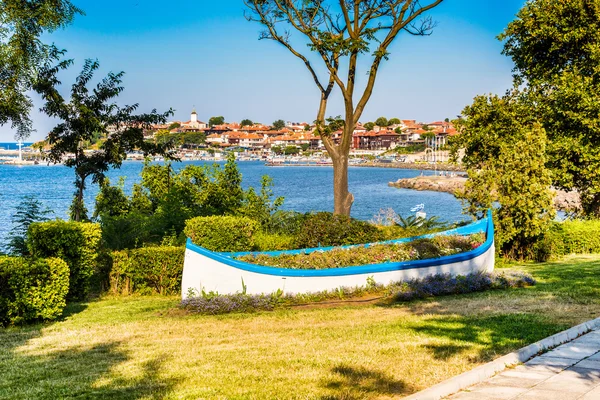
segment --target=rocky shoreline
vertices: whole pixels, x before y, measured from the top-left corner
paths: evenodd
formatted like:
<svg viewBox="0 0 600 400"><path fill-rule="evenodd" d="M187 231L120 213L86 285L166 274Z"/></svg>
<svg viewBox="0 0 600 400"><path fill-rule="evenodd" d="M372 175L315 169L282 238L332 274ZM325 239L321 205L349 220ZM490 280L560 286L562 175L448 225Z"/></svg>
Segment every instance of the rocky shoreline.
<svg viewBox="0 0 600 400"><path fill-rule="evenodd" d="M422 177L400 179L395 182L390 182L388 185L392 187L400 188L423 191L433 191L450 193L454 195L457 191L463 189L467 178L462 176L428 176ZM580 207L580 201L579 194L575 192L556 191L554 202L556 209L564 211L571 211Z"/></svg>

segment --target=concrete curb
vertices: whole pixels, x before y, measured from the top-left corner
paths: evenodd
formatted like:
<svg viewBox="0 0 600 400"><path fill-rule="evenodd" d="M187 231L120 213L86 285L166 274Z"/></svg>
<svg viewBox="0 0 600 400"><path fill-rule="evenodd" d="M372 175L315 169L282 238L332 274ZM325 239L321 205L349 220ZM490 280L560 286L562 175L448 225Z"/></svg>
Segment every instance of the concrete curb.
<svg viewBox="0 0 600 400"><path fill-rule="evenodd" d="M577 338L582 335L600 327L600 317L586 322L544 339L499 358L489 363L478 367L419 392L402 399L405 400L438 400L473 385L481 382L510 367L527 361L539 353L553 348Z"/></svg>

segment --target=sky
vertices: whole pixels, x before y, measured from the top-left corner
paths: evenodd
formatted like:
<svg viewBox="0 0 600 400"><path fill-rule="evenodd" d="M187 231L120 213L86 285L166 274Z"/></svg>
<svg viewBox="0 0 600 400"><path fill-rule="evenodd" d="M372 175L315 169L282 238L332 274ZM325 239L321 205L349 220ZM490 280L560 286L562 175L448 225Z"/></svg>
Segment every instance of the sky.
<svg viewBox="0 0 600 400"><path fill-rule="evenodd" d="M173 120L188 120L194 106L201 121L221 115L229 122L250 119L267 125L278 119L297 122L311 122L315 120L319 99L319 92L304 64L274 41L258 40L261 25L245 20L243 0L71 0L87 14L77 17L72 25L46 36L44 40L67 50L67 56L76 62L61 78L65 95L86 58L98 59L101 67L97 74L98 80L109 72L125 71L124 82L125 90L117 99L120 104L139 104L139 112L175 109ZM363 114L362 122L372 121L381 116L430 122L454 117L479 94L502 93L511 86L512 61L501 54L503 44L496 39L522 6L525 0L446 0L429 14L438 23L431 36L419 37L401 33L391 46L389 59L381 67L372 97ZM56 123L38 112L41 102L34 97L36 108L32 114L35 130L30 137L31 141L43 139ZM328 115L340 115L344 111L340 93L331 97ZM0 142L13 141L14 134L9 125L0 126ZM365 82L369 59L365 58L359 65L359 84ZM310 52L303 44L295 41L304 52ZM310 58L317 65L318 59Z"/></svg>

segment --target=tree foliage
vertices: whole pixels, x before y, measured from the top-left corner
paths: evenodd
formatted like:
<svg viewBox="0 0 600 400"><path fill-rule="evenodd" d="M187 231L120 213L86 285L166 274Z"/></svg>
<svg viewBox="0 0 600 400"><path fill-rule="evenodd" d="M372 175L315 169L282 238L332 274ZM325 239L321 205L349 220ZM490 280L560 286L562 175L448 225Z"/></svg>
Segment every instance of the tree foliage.
<svg viewBox="0 0 600 400"><path fill-rule="evenodd" d="M217 125L221 125L225 124L225 118L222 116L214 116L209 119L208 124L211 128Z"/></svg>
<svg viewBox="0 0 600 400"><path fill-rule="evenodd" d="M45 34L66 26L71 23L75 15L83 13L68 0L3 0L0 4L0 124L5 124L10 122L17 133L16 138L21 139L28 136L32 129L32 123L29 117L29 113L33 105L31 99L27 94L37 79L40 69L46 68L58 61L65 52L52 45L44 44L40 38Z"/></svg>
<svg viewBox="0 0 600 400"><path fill-rule="evenodd" d="M72 220L79 221L87 219L83 196L87 178L91 177L93 183L100 183L104 178L109 168L119 168L127 156L128 151L139 150L146 154L160 154L171 158L172 143L156 144L144 141L143 132L153 124L165 123L168 116L174 114L172 110L160 114L154 110L148 114L133 115L139 104L120 107L111 101L125 89L121 85L124 72L110 73L91 90L87 88L100 64L96 61L86 60L81 72L72 86L69 102L60 94L57 87L60 83L57 78L57 73L69 63L65 63L42 71L41 78L35 85L35 89L42 94L45 103L42 109L48 116L56 118L61 122L48 134L47 142L51 147L48 158L51 162L61 163L75 170L76 178L75 182L76 190L71 211ZM84 143L99 135L105 138L98 151L86 151Z"/></svg>
<svg viewBox="0 0 600 400"><path fill-rule="evenodd" d="M285 121L279 119L275 121L272 124L274 130L280 130L286 127Z"/></svg>
<svg viewBox="0 0 600 400"><path fill-rule="evenodd" d="M260 193L251 188L245 191L242 187L242 177L236 163L234 154L230 153L225 165L199 166L189 164L177 172L169 161L163 165L146 162L143 168L141 182L134 185L132 196L125 196L122 182L112 187L106 179L96 199L96 209L94 215L101 223L105 242L107 247L118 250L143 246L149 244L158 244L171 236L176 244L181 244L185 222L191 218L219 215L243 215L266 225L270 217L282 204L284 198L274 198L271 188L272 180L263 176Z"/></svg>
<svg viewBox="0 0 600 400"><path fill-rule="evenodd" d="M28 227L33 223L47 221L48 215L53 213L50 209L43 207L42 203L33 196L25 196L17 208L16 212L12 218L12 222L13 226L8 236L8 253L15 256L26 256L30 254L26 242Z"/></svg>
<svg viewBox="0 0 600 400"><path fill-rule="evenodd" d="M375 124L376 126L383 127L387 127L389 124L388 119L384 117L380 117L376 119Z"/></svg>
<svg viewBox="0 0 600 400"><path fill-rule="evenodd" d="M319 104L316 121L316 129L333 161L334 171L334 213L349 215L354 198L348 189L348 159L353 132L371 96L381 63L389 58L389 47L401 31L417 35L430 34L434 24L430 18L423 18L425 13L440 4L443 0L372 0L356 1L312 0L243 0L248 9L247 18L261 24L264 29L259 39L273 40L282 45L305 65L320 93ZM330 136L326 117L328 101L335 86L341 91L344 104L343 132L339 141ZM360 71L359 57L369 57L371 61L365 86L360 92L356 88L356 78ZM291 43L291 31L301 35L301 41ZM313 66L313 58L317 59L327 73L320 74L321 69ZM312 53L302 52L302 39Z"/></svg>
<svg viewBox="0 0 600 400"><path fill-rule="evenodd" d="M240 125L241 127L252 126L254 125L253 121L249 119L243 119L240 123Z"/></svg>
<svg viewBox="0 0 600 400"><path fill-rule="evenodd" d="M550 189L551 181L550 171L546 167L546 146L547 140L545 130L532 117L527 104L521 101L516 92L509 92L504 97L492 96L477 96L472 104L463 110L463 114L466 118L454 121L461 132L454 146L455 154L459 148L465 151L463 162L468 170L469 179L464 190L457 195L466 202L466 211L475 216L483 217L489 208L493 208L497 228L496 243L501 253L510 257L521 258L530 257L528 252L548 228L554 216L553 194Z"/></svg>
<svg viewBox="0 0 600 400"><path fill-rule="evenodd" d="M553 184L558 188L567 190L576 189L581 193L583 212L587 215L600 216L600 14L600 0L555 1L551 0L529 0L499 38L505 41L504 54L511 57L515 64L515 85L523 88L521 99L529 105L530 111L545 128L548 138L548 165L553 174Z"/></svg>

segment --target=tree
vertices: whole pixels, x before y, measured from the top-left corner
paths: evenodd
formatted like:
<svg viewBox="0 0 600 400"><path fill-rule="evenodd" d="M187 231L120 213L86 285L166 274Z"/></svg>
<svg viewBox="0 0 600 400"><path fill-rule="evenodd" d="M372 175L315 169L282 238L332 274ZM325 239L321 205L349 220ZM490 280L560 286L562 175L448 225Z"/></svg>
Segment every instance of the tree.
<svg viewBox="0 0 600 400"><path fill-rule="evenodd" d="M170 131L174 129L180 128L181 126L182 125L178 122L174 122L172 123L168 126L167 130Z"/></svg>
<svg viewBox="0 0 600 400"><path fill-rule="evenodd" d="M45 103L42 109L48 116L56 118L62 121L48 134L47 141L51 148L47 157L51 162L60 163L75 169L76 178L75 182L76 190L71 209L71 218L76 221L87 219L83 196L87 178L91 177L93 183L100 183L104 179L106 171L110 168L119 168L127 156L127 151L140 150L147 155L161 154L168 158L173 156L171 152L172 143L156 144L144 141L143 132L153 124L164 123L173 113L172 109L159 115L155 110L148 114L133 115L138 104L120 107L111 101L125 89L121 85L124 72L110 73L91 90L87 87L99 65L98 61L86 60L82 70L71 88L71 99L67 102L57 90L59 83L55 75L65 64L46 69L40 74L41 79L36 83L35 88L41 94ZM82 144L100 133L105 139L99 150L88 152Z"/></svg>
<svg viewBox="0 0 600 400"><path fill-rule="evenodd" d="M435 25L430 18L419 19L428 11L440 4L443 0L372 0L358 1L308 0L243 0L249 10L246 18L260 23L265 29L259 38L274 40L282 45L305 64L320 93L319 104L316 121L316 129L332 159L334 171L334 214L350 215L354 198L348 189L348 161L353 132L371 96L381 63L389 58L389 47L401 31L417 35L428 35ZM341 91L345 114L342 135L336 143L331 136L335 130L328 126L326 116L329 98L335 86ZM319 76L320 68L314 68L309 55L301 53L302 44L291 43L290 36L291 31L299 33L322 64L327 73L325 79ZM372 55L366 84L361 94L356 91L356 77L360 74L358 58L366 54Z"/></svg>
<svg viewBox="0 0 600 400"><path fill-rule="evenodd" d="M42 206L41 202L32 196L25 196L17 208L16 212L12 218L13 227L8 235L8 253L15 256L25 256L29 255L29 251L27 247L27 232L31 224L37 222L43 222L48 220L47 215L52 214L51 210Z"/></svg>
<svg viewBox="0 0 600 400"><path fill-rule="evenodd" d="M600 217L600 16L600 2L596 0L555 1L551 0L529 0L499 38L505 42L503 53L512 58L514 65L515 86L522 88L521 100L529 105L530 112L543 125L548 137L548 166L552 171L554 187L566 190L576 189L581 194L583 214Z"/></svg>
<svg viewBox="0 0 600 400"><path fill-rule="evenodd" d="M52 45L45 44L39 39L45 34L66 26L71 23L75 15L83 13L68 0L3 0L0 4L0 126L10 122L17 133L15 138L20 139L27 137L32 130L32 122L28 116L33 104L26 91L31 90L40 70L58 61L65 52Z"/></svg>
<svg viewBox="0 0 600 400"><path fill-rule="evenodd" d="M225 120L223 116L216 116L210 118L208 124L211 128L217 125L221 125L225 124Z"/></svg>
<svg viewBox="0 0 600 400"><path fill-rule="evenodd" d="M287 155L294 155L299 154L300 150L297 146L286 146L283 151L284 154Z"/></svg>
<svg viewBox="0 0 600 400"><path fill-rule="evenodd" d="M401 124L401 120L397 118L393 118L388 121L388 126L394 125L398 125Z"/></svg>
<svg viewBox="0 0 600 400"><path fill-rule="evenodd" d="M472 105L466 107L463 113L467 118L454 121L461 133L456 138L452 151L455 156L460 148L464 150L463 162L468 171L469 178L464 189L457 196L467 202L466 211L475 216L483 217L489 208L493 208L497 228L496 239L497 247L503 255L515 258L530 258L532 246L537 242L548 228L554 217L553 194L550 188L552 175L545 165L547 159L546 150L547 139L543 128L530 113L528 105L520 101L518 92L509 92L504 97L492 96L477 96Z"/></svg>
<svg viewBox="0 0 600 400"><path fill-rule="evenodd" d="M375 123L373 122L368 122L363 125L363 127L368 131L372 131L374 129L375 125Z"/></svg>
<svg viewBox="0 0 600 400"><path fill-rule="evenodd" d="M271 152L276 154L278 155L283 154L283 148L282 150L281 146L272 146L271 148Z"/></svg>
<svg viewBox="0 0 600 400"><path fill-rule="evenodd" d="M240 126L242 127L249 126L253 126L254 124L252 120L248 119L244 119L240 122Z"/></svg>
<svg viewBox="0 0 600 400"><path fill-rule="evenodd" d="M388 119L384 117L380 117L376 119L375 124L376 126L383 127L387 127L389 124Z"/></svg>
<svg viewBox="0 0 600 400"><path fill-rule="evenodd" d="M286 126L285 121L284 121L280 119L275 121L274 121L272 125L274 130L280 130L284 128Z"/></svg>
<svg viewBox="0 0 600 400"><path fill-rule="evenodd" d="M206 139L206 137L205 133L201 132L188 132L183 135L183 143L187 145L197 145L204 144Z"/></svg>

